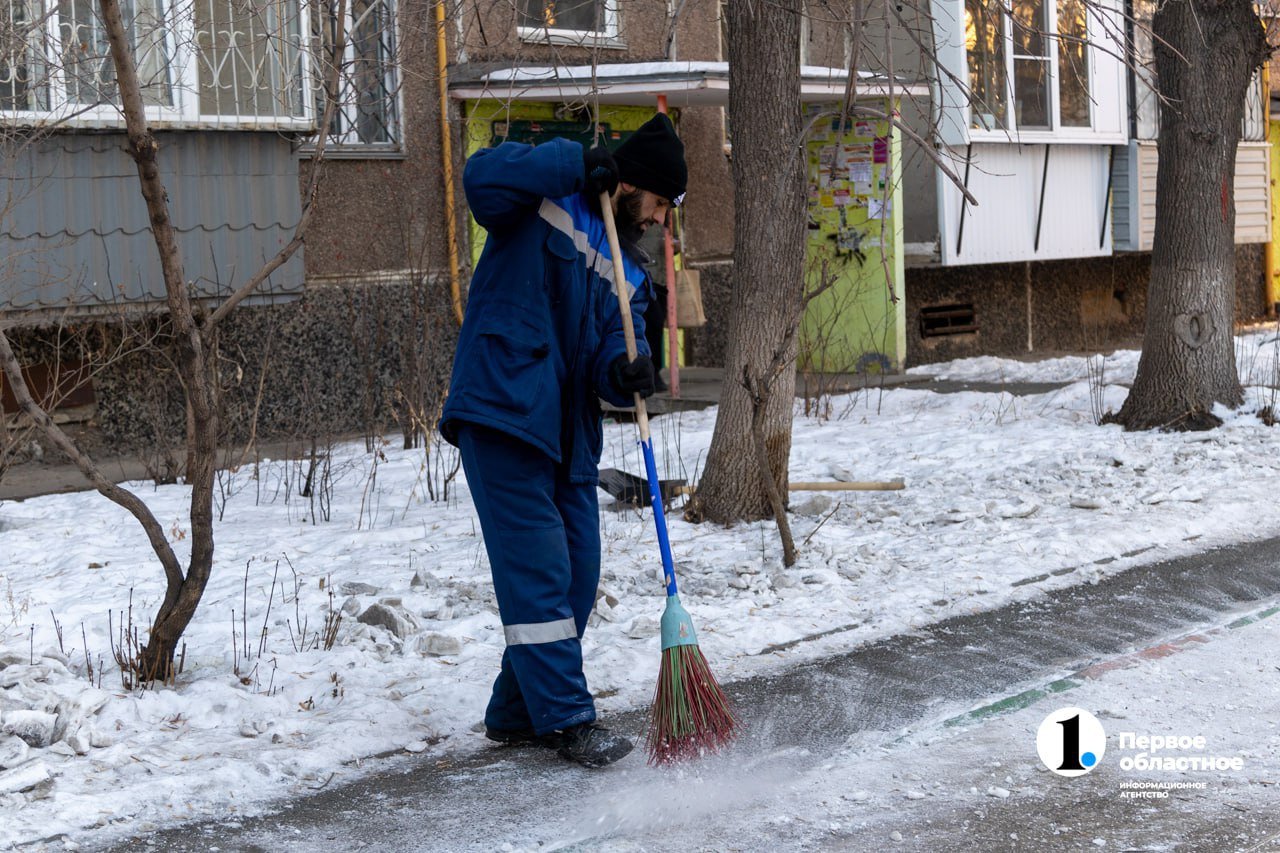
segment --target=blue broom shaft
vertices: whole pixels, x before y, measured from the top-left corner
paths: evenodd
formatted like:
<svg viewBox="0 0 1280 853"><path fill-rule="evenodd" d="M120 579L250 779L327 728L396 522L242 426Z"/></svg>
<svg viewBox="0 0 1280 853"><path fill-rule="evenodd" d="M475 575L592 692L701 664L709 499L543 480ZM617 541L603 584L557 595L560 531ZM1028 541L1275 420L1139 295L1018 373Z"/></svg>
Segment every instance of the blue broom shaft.
<svg viewBox="0 0 1280 853"><path fill-rule="evenodd" d="M644 457L648 482L666 583L668 597L675 596L678 592L653 450L646 405L644 400L638 393L633 396L642 453ZM628 361L636 361L638 352L629 295L618 237L609 193L601 193L599 199L613 266L615 294L618 300Z"/></svg>
<svg viewBox="0 0 1280 853"><path fill-rule="evenodd" d="M663 503L651 438L647 438L640 443L644 459L651 501L654 513L654 519L666 583L668 597L678 595L677 584L664 510Z"/></svg>

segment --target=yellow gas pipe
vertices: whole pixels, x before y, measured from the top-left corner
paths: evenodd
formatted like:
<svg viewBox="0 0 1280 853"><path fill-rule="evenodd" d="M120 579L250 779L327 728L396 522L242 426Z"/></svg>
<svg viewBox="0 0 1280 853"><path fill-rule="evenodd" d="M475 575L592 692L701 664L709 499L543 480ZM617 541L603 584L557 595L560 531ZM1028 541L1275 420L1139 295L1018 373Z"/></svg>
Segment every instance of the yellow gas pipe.
<svg viewBox="0 0 1280 853"><path fill-rule="evenodd" d="M445 217L447 246L452 304L456 320L461 325L463 318L459 262L459 250L456 227L456 215L454 199L454 182L448 95L446 22L445 0L437 0L435 7L437 30L437 64L440 107Z"/></svg>
<svg viewBox="0 0 1280 853"><path fill-rule="evenodd" d="M1273 319L1277 317L1277 306L1280 302L1280 269L1277 269L1277 252L1275 244L1277 230L1276 215L1276 149L1280 142L1271 126L1269 61L1262 66L1264 124L1269 145L1268 155L1269 167L1271 232L1270 238L1264 245L1264 266L1265 272L1266 316Z"/></svg>

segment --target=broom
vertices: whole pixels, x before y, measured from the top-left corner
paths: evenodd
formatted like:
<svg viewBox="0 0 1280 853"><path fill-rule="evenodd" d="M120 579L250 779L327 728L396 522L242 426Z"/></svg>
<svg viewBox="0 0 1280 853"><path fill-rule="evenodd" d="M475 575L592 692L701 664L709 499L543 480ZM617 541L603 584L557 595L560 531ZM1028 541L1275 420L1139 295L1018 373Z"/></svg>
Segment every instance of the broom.
<svg viewBox="0 0 1280 853"><path fill-rule="evenodd" d="M646 742L650 764L667 764L716 751L731 742L736 734L737 722L720 687L711 673L698 645L690 616L680 603L645 403L637 393L634 401L638 427L666 583L667 599L661 622L662 658L659 676L650 713ZM609 196L602 192L600 203L612 257L616 292L623 324L627 355L632 362L638 355L621 252Z"/></svg>

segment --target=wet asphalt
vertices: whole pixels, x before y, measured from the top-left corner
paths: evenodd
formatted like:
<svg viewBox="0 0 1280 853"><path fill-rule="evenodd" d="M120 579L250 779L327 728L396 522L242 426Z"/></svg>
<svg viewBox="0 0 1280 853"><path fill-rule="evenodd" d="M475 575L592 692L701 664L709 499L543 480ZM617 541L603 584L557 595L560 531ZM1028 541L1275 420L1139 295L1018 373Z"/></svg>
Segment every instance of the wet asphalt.
<svg viewBox="0 0 1280 853"><path fill-rule="evenodd" d="M894 733L936 718L947 709L977 706L1181 634L1280 601L1280 540L1270 540L1137 567L1101 580L1054 591L987 612L948 619L912 634L892 637L770 677L751 678L724 686L742 716L746 736L706 772L724 783L718 812L749 806L754 793L741 789L741 777L757 773L800 774L840 751L860 732ZM280 811L251 819L204 822L145 835L108 849L194 851L283 851L324 849L397 851L543 849L658 850L681 846L678 826L666 837L648 821L638 842L629 842L628 808L582 808L585 800L615 802L668 794L683 778L645 768L639 752L604 772L570 767L545 750L496 747L384 759L386 767L350 784L287 801ZM915 826L908 849L1004 850L1010 826L1033 839L1038 818L1048 835L1063 813L1097 823L1114 805L1083 791L1073 800L1054 804L1050 817L1020 812L1018 803L994 804L992 818L954 847L953 826ZM1172 837L1192 839L1189 846L1130 849L1280 849L1280 819L1224 809L1206 814L1167 812ZM639 738L644 724L640 712L613 716L610 724ZM725 849L754 849L738 840ZM695 849L721 849L704 839ZM834 841L822 849L854 849ZM760 849L779 849L760 838Z"/></svg>

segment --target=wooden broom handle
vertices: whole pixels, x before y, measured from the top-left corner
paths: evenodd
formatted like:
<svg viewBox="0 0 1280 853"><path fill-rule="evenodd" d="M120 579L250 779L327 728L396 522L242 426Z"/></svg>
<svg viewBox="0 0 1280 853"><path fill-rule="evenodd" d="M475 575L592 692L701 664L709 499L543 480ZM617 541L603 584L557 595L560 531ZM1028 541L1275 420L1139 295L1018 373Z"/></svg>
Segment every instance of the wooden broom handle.
<svg viewBox="0 0 1280 853"><path fill-rule="evenodd" d="M605 225L613 266L615 288L622 320L628 361L635 361L638 355L633 319L631 314L630 299L610 196L608 193L602 192L599 197L602 217ZM634 396L634 403L641 442L648 442L650 435L646 404L637 392Z"/></svg>

